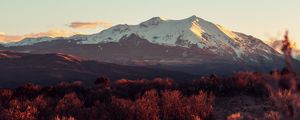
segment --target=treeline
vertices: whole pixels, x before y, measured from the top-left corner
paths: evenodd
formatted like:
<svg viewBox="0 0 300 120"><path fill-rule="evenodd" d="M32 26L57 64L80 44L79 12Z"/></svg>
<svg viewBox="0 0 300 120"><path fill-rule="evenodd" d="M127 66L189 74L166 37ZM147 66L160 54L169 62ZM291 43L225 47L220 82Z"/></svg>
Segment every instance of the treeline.
<svg viewBox="0 0 300 120"><path fill-rule="evenodd" d="M216 99L223 97L228 97L244 95L261 98L273 99L274 103L283 98L274 94L277 88L281 91L292 90L290 83L280 82L285 79L289 79L290 74L278 71L275 71L270 74L264 74L249 72L242 72L226 78L222 78L215 75L201 77L195 80L191 83L179 84L168 78L156 78L152 80L128 80L124 79L111 82L107 77L100 77L94 81L94 87L84 87L80 81L71 83L63 82L54 86L42 86L31 84L27 84L14 89L0 89L0 119L7 120L71 120L75 119L82 120L168 120L208 120L215 119L216 114L214 113L215 103ZM275 112L271 117L285 115L280 112L280 108L285 109L283 104L289 104L289 102L284 102L274 108ZM293 110L289 114L296 114ZM295 76L291 78L298 79ZM287 109L290 109L288 105Z"/></svg>

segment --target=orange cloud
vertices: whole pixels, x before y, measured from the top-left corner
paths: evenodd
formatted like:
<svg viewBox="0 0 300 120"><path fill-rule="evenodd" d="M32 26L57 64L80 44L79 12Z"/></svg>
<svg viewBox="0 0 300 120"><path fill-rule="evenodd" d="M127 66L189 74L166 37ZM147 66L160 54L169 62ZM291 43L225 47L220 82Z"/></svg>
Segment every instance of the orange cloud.
<svg viewBox="0 0 300 120"><path fill-rule="evenodd" d="M266 42L266 43L280 53L282 53L281 49L282 47L282 41L280 40L276 40L272 39L274 40L270 40ZM300 61L300 47L298 47L295 41L296 40L291 40L292 53L293 57L299 59Z"/></svg>
<svg viewBox="0 0 300 120"><path fill-rule="evenodd" d="M2 35L6 35L5 34L4 32L0 32L0 36Z"/></svg>
<svg viewBox="0 0 300 120"><path fill-rule="evenodd" d="M103 21L97 20L99 21L91 22L73 22L68 26L74 29L94 29L98 27L107 28L111 27L112 25L112 23L104 21Z"/></svg>
<svg viewBox="0 0 300 120"><path fill-rule="evenodd" d="M24 38L21 36L10 35L2 34L1 32L0 37L0 42L5 42L3 43L11 42L15 42L20 40Z"/></svg>
<svg viewBox="0 0 300 120"><path fill-rule="evenodd" d="M31 34L21 35L7 35L3 32L0 32L0 42L5 42L3 43L12 42L16 42L21 40L25 38L30 38L47 37L68 37L78 33L66 30L57 29L53 29L51 30L50 30L46 32L30 33Z"/></svg>

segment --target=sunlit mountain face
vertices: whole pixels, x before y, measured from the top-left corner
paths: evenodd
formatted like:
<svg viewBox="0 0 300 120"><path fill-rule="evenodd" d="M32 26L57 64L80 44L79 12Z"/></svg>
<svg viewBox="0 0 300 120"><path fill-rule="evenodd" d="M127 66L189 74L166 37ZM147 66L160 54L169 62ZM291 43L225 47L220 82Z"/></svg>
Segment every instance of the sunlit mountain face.
<svg viewBox="0 0 300 120"><path fill-rule="evenodd" d="M191 74L202 75L214 73L223 75L227 75L241 70L266 72L275 69L281 69L284 64L281 54L260 40L252 36L229 30L222 26L208 21L192 15L191 17L179 20L167 20L160 17L155 17L136 25L129 25L125 24L117 25L102 31L96 34L88 35L75 35L71 37L61 38L51 38L45 37L32 39L28 38L18 42L3 44L0 49L5 50L9 50L18 52L35 53L59 53L70 54L85 59L124 65L139 66L144 66L176 71L185 72Z"/></svg>

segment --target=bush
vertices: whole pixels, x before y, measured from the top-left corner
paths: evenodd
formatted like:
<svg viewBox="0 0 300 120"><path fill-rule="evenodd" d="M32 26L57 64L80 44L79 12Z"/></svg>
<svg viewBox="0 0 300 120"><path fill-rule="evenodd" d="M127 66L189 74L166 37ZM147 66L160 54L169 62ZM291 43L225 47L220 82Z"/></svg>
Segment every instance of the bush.
<svg viewBox="0 0 300 120"><path fill-rule="evenodd" d="M81 110L83 106L83 102L78 98L76 93L73 92L71 93L66 94L63 98L59 100L55 109L55 110L58 115L67 116L67 117L72 116L78 116L81 111Z"/></svg>

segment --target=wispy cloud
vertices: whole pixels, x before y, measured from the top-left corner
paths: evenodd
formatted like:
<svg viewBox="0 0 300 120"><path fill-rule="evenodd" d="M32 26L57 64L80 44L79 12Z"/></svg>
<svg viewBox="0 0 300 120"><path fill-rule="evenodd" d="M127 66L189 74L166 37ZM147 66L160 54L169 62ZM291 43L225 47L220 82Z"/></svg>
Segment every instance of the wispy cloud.
<svg viewBox="0 0 300 120"><path fill-rule="evenodd" d="M74 29L95 29L99 27L106 28L108 28L112 26L112 23L100 20L93 22L73 22L69 24L69 28L70 27Z"/></svg>
<svg viewBox="0 0 300 120"><path fill-rule="evenodd" d="M270 40L266 42L266 43L280 53L282 53L281 49L283 44L282 45L282 41L280 40L276 40L272 39L274 40ZM291 40L291 47L293 48L292 51L292 55L296 58L300 60L300 47L298 47L295 41L296 40Z"/></svg>
<svg viewBox="0 0 300 120"><path fill-rule="evenodd" d="M25 38L29 38L46 37L66 37L71 36L78 33L67 30L57 29L53 29L45 32L32 33L24 35L8 35L3 32L0 32L0 42L14 42L19 41Z"/></svg>
<svg viewBox="0 0 300 120"><path fill-rule="evenodd" d="M283 45L281 40L269 40L271 41L267 41L266 43L273 48L279 52L281 52L281 49L282 45ZM294 49L299 49L297 46L295 41L294 40L290 40L291 44L291 47Z"/></svg>
<svg viewBox="0 0 300 120"><path fill-rule="evenodd" d="M5 33L4 32L0 32L0 35L5 35Z"/></svg>
<svg viewBox="0 0 300 120"><path fill-rule="evenodd" d="M21 36L13 35L6 35L4 32L0 32L0 42L5 42L3 43L10 42L15 42L20 40L24 37Z"/></svg>

